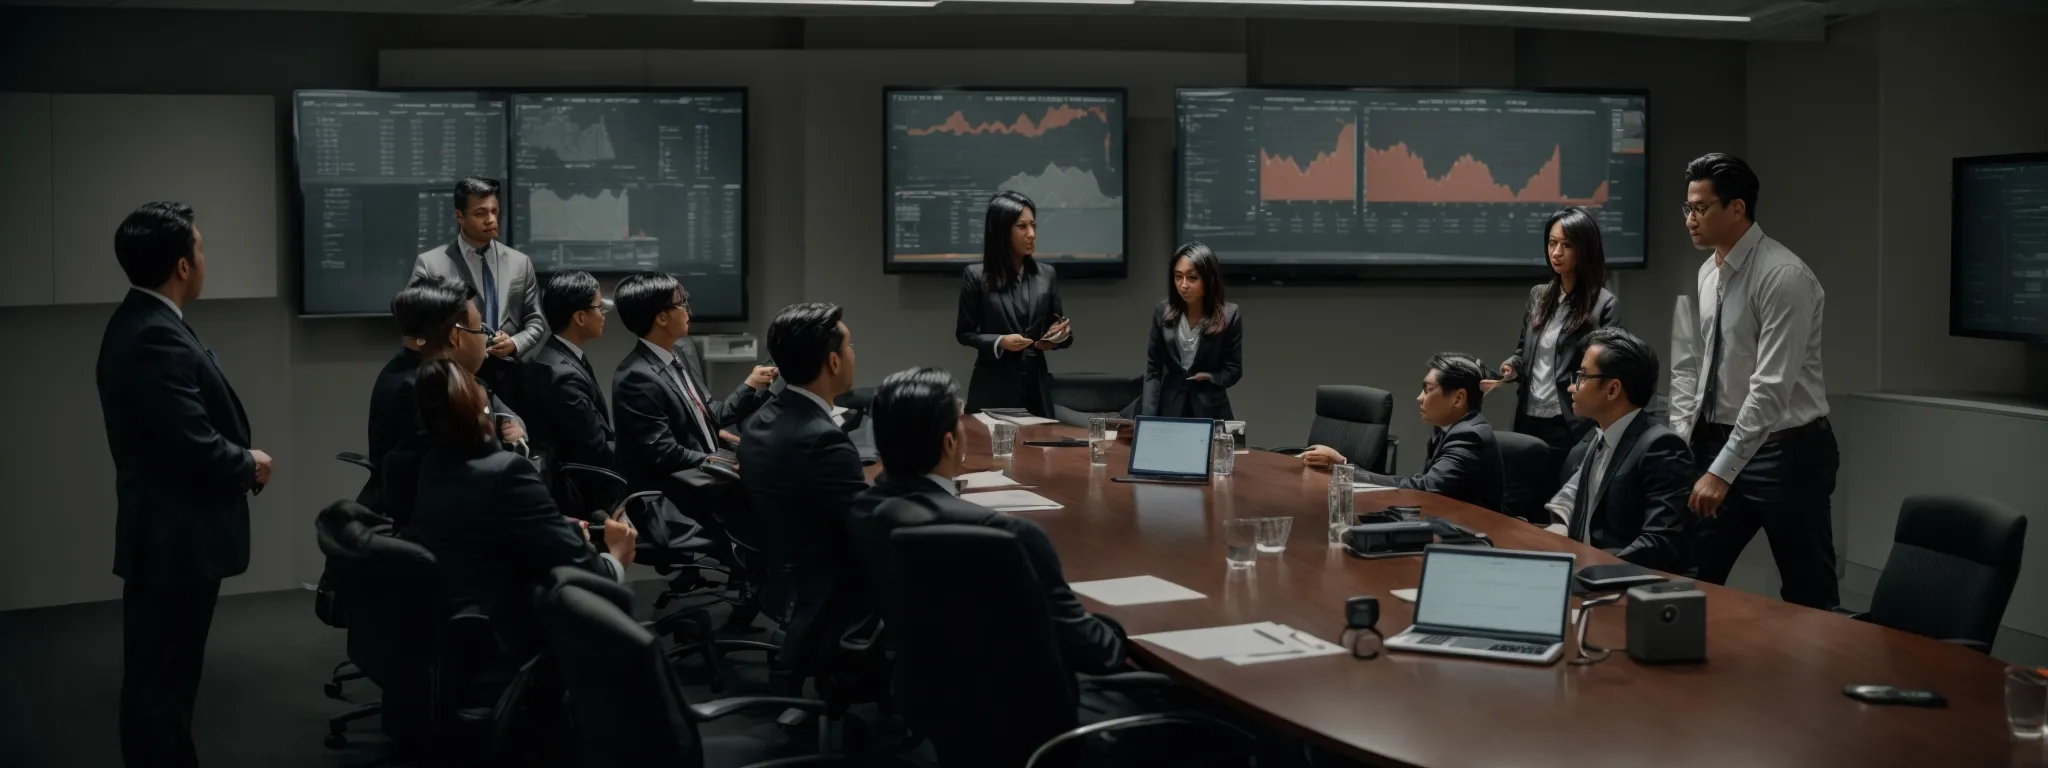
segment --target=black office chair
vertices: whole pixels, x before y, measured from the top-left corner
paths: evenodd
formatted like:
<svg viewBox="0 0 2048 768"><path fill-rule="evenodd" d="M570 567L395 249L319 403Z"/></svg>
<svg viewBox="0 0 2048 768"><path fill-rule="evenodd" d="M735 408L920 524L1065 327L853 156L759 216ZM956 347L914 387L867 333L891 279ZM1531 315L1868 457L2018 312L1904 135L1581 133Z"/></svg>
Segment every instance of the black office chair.
<svg viewBox="0 0 2048 768"><path fill-rule="evenodd" d="M1058 373L1051 376L1050 396L1053 406L1052 417L1063 424L1086 427L1091 417L1128 418L1136 415L1143 392L1143 375L1095 373Z"/></svg>
<svg viewBox="0 0 2048 768"><path fill-rule="evenodd" d="M876 387L857 387L846 392L835 398L833 405L849 409L843 417L841 428L849 432L859 429L864 422L875 392Z"/></svg>
<svg viewBox="0 0 2048 768"><path fill-rule="evenodd" d="M1556 473L1552 471L1550 447L1543 439L1534 436L1510 431L1496 431L1495 436L1501 460L1504 482L1502 504L1502 513L1542 526L1550 522L1545 505L1562 486L1555 481Z"/></svg>
<svg viewBox="0 0 2048 768"><path fill-rule="evenodd" d="M339 629L347 629L346 620L327 574L323 572L315 591L315 616L329 626ZM357 502L374 512L380 494L374 466L363 455L352 452L341 452L334 457L342 462L363 468L371 474L357 497ZM323 692L329 699L346 702L344 691L345 682L364 678L364 674L351 662L345 660L335 666L328 682L323 685Z"/></svg>
<svg viewBox="0 0 2048 768"><path fill-rule="evenodd" d="M1315 410L1307 445L1268 449L1273 452L1296 456L1306 451L1309 445L1326 445L1343 454L1355 466L1383 474L1395 474L1400 440L1391 433L1392 399L1390 392L1376 388L1356 385L1319 385L1316 389Z"/></svg>
<svg viewBox="0 0 2048 768"><path fill-rule="evenodd" d="M2020 569L2027 521L2025 515L1991 499L1954 495L1915 495L1903 500L1891 551L1873 593L1870 611L1852 617L1966 646L1989 654Z"/></svg>
<svg viewBox="0 0 2048 768"><path fill-rule="evenodd" d="M347 723L380 714L384 731L405 750L426 747L434 730L432 681L438 628L445 614L435 557L422 546L391 536L389 520L354 502L337 501L316 517L316 539L327 560L326 579L335 590L335 603L348 630L347 645L350 662L381 689L383 700L358 706L329 720L328 748L345 746ZM331 687L329 694L340 700L338 685Z"/></svg>
<svg viewBox="0 0 2048 768"><path fill-rule="evenodd" d="M963 525L928 525L898 529L890 535L904 593L895 602L899 615L887 630L896 653L895 695L911 727L932 741L942 767L985 768L1070 764L1081 749L1093 754L1108 744L1088 737L1113 735L1117 748L1105 758L1128 757L1132 764L1161 764L1156 754L1130 754L1154 746L1132 730L1175 726L1168 735L1181 744L1171 765L1210 764L1181 758L1181 753L1221 757L1243 765L1250 754L1252 738L1233 725L1202 715L1183 712L1140 714L1084 725L1079 724L1080 687L1061 656L1044 592L1013 534L995 528ZM1136 672L1136 676L1155 681L1159 676Z"/></svg>
<svg viewBox="0 0 2048 768"><path fill-rule="evenodd" d="M622 586L575 568L555 568L552 585L544 590L536 608L550 649L566 687L569 710L578 727L581 766L658 766L726 768L745 765L761 768L807 765L863 765L852 758L823 755L770 760L783 746L737 736L705 738L698 732L699 724L744 711L796 710L823 713L825 702L792 697L742 697L689 705L656 636L630 617L631 593Z"/></svg>

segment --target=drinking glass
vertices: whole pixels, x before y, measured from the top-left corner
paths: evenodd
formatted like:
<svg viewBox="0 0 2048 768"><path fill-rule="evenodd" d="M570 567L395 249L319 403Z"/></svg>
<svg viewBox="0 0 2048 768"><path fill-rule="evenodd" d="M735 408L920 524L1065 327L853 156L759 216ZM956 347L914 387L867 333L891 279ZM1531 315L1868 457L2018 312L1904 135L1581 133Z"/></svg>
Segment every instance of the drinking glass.
<svg viewBox="0 0 2048 768"><path fill-rule="evenodd" d="M1005 422L990 425L992 444L992 456L996 458L1008 458L1013 455L1017 431L1017 425Z"/></svg>
<svg viewBox="0 0 2048 768"><path fill-rule="evenodd" d="M1234 445L1234 452L1247 454L1248 450L1245 433L1246 422L1241 420L1224 421L1226 431L1231 435Z"/></svg>
<svg viewBox="0 0 2048 768"><path fill-rule="evenodd" d="M1345 533L1352 524L1352 512L1354 492L1354 466L1347 464L1340 464L1332 466L1331 477L1327 499L1327 508L1329 532L1329 542L1333 544L1341 544Z"/></svg>
<svg viewBox="0 0 2048 768"><path fill-rule="evenodd" d="M2044 726L2048 726L2048 680L2036 669L2013 666L2006 669L2005 678L2005 708L2009 727L2013 736L2020 739L2038 739L2043 736Z"/></svg>
<svg viewBox="0 0 2048 768"><path fill-rule="evenodd" d="M1091 465L1107 465L1107 451L1111 442L1107 436L1107 418L1101 417L1089 418L1088 427L1088 435Z"/></svg>
<svg viewBox="0 0 2048 768"><path fill-rule="evenodd" d="M1235 445L1231 437L1219 421L1212 435L1211 445L1212 463L1212 474L1218 477L1230 476L1234 468Z"/></svg>
<svg viewBox="0 0 2048 768"><path fill-rule="evenodd" d="M1255 567L1256 561L1259 521L1255 519L1233 519L1224 521L1227 565L1232 569L1243 569Z"/></svg>
<svg viewBox="0 0 2048 768"><path fill-rule="evenodd" d="M1284 517L1257 518L1257 549L1262 552L1277 553L1285 550L1291 531L1293 518Z"/></svg>

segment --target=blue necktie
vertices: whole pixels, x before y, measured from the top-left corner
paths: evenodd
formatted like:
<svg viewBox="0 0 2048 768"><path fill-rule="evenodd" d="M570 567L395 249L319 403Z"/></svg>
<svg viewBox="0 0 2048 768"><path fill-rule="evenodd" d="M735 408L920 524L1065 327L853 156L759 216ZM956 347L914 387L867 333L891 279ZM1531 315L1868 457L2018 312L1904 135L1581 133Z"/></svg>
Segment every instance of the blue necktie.
<svg viewBox="0 0 2048 768"><path fill-rule="evenodd" d="M498 301L494 275L488 263L488 245L485 249L478 249L478 256L481 269L481 291L484 303L483 314L486 329L495 333L498 328Z"/></svg>

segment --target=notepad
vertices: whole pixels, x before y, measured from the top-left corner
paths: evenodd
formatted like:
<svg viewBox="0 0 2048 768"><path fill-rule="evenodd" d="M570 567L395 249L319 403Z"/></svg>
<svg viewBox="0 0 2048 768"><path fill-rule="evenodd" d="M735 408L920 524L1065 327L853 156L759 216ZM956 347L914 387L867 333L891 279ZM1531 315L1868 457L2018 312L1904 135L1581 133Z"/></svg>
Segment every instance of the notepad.
<svg viewBox="0 0 2048 768"><path fill-rule="evenodd" d="M1240 666L1318 657L1340 654L1346 651L1344 646L1330 642L1284 625L1276 625L1288 632L1278 635L1288 642L1288 647L1256 652L1244 655L1225 657L1228 662Z"/></svg>
<svg viewBox="0 0 2048 768"><path fill-rule="evenodd" d="M960 483L963 490L974 490L1003 487L1019 485L1017 481L1009 477L1000 471L985 471L961 475L957 479Z"/></svg>
<svg viewBox="0 0 2048 768"><path fill-rule="evenodd" d="M1143 641L1197 660L1226 659L1235 664L1244 665L1343 653L1342 646L1322 640L1284 625L1271 622L1256 623L1132 636L1132 640Z"/></svg>
<svg viewBox="0 0 2048 768"><path fill-rule="evenodd" d="M1014 489L965 494L961 498L985 507L1002 512L1014 512L1056 510L1064 508L1059 503L1028 490Z"/></svg>
<svg viewBox="0 0 2048 768"><path fill-rule="evenodd" d="M1043 417L1027 415L1023 416L998 415L994 418L1020 426L1033 426L1059 423L1057 420Z"/></svg>
<svg viewBox="0 0 2048 768"><path fill-rule="evenodd" d="M985 426L993 426L1001 422L988 414L980 412L973 414L974 418Z"/></svg>
<svg viewBox="0 0 2048 768"><path fill-rule="evenodd" d="M1202 599L1206 595L1154 576L1146 575L1113 579L1071 583L1070 589L1080 595L1111 606L1125 606L1195 599Z"/></svg>

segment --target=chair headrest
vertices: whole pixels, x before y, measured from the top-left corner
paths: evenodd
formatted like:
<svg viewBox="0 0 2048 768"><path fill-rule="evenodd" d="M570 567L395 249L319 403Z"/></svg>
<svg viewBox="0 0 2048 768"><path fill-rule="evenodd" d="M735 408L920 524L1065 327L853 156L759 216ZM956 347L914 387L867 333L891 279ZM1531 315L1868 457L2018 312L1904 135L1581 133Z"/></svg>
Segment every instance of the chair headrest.
<svg viewBox="0 0 2048 768"><path fill-rule="evenodd" d="M1508 431L1496 431L1495 435L1497 447L1503 455L1542 452L1548 453L1549 445L1542 439L1532 435Z"/></svg>
<svg viewBox="0 0 2048 768"><path fill-rule="evenodd" d="M1315 416L1353 422L1384 425L1390 422L1392 414L1392 395L1385 390L1359 385L1320 385L1316 387Z"/></svg>
<svg viewBox="0 0 2048 768"><path fill-rule="evenodd" d="M629 589L607 577L592 573L584 569L568 566L559 566L551 570L549 583L542 589L542 597L551 598L566 587L577 587L603 598L630 615L632 608L632 594Z"/></svg>
<svg viewBox="0 0 2048 768"><path fill-rule="evenodd" d="M322 553L329 558L393 560L432 565L436 560L430 552L418 544L392 536L390 520L351 500L336 500L316 516L316 537Z"/></svg>
<svg viewBox="0 0 2048 768"><path fill-rule="evenodd" d="M2017 563L2024 543L2027 519L2024 515L1997 501L1974 496L1926 494L1907 497L1903 502L1894 538L1896 543L1912 545L1996 567L2002 567L2008 562Z"/></svg>

